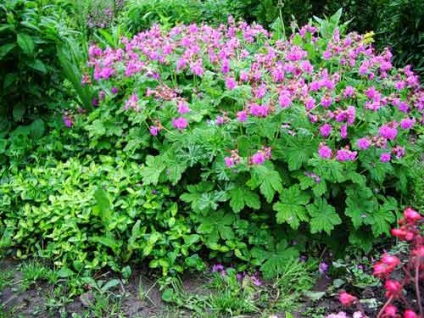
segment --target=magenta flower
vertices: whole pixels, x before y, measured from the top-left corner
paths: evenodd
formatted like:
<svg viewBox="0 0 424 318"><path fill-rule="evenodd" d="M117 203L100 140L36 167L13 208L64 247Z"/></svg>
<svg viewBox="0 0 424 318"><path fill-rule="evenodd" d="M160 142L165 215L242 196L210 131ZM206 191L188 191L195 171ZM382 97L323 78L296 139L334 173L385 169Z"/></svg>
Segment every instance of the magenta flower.
<svg viewBox="0 0 424 318"><path fill-rule="evenodd" d="M355 151L351 151L347 149L341 149L337 151L336 158L339 161L352 161L356 159L357 152Z"/></svg>
<svg viewBox="0 0 424 318"><path fill-rule="evenodd" d="M180 100L177 105L178 113L181 114L182 114L190 112L190 108L189 107L185 101Z"/></svg>
<svg viewBox="0 0 424 318"><path fill-rule="evenodd" d="M183 117L179 117L172 120L172 123L173 127L179 130L181 130L185 129L188 125L188 124L187 120Z"/></svg>
<svg viewBox="0 0 424 318"><path fill-rule="evenodd" d="M321 144L318 150L318 153L321 158L326 159L330 159L332 155L332 151L327 145L323 144Z"/></svg>
<svg viewBox="0 0 424 318"><path fill-rule="evenodd" d="M252 164L259 165L263 164L264 163L266 159L266 155L261 151L260 151L255 154L251 156L251 160Z"/></svg>
<svg viewBox="0 0 424 318"><path fill-rule="evenodd" d="M118 89L116 87L112 87L111 89L111 93L115 95L118 93Z"/></svg>
<svg viewBox="0 0 424 318"><path fill-rule="evenodd" d="M322 136L326 138L327 137L331 134L332 130L332 126L328 124L324 124L324 125L320 127L320 132Z"/></svg>
<svg viewBox="0 0 424 318"><path fill-rule="evenodd" d="M396 159L398 159L402 158L405 154L405 147L397 146L393 148L392 151L395 155Z"/></svg>
<svg viewBox="0 0 424 318"><path fill-rule="evenodd" d="M246 111L241 111L237 112L237 119L241 122L245 122L247 119L247 115Z"/></svg>
<svg viewBox="0 0 424 318"><path fill-rule="evenodd" d="M255 97L259 99L263 98L266 94L267 93L267 89L265 84L261 84L257 89L255 93Z"/></svg>
<svg viewBox="0 0 424 318"><path fill-rule="evenodd" d="M380 157L380 161L384 163L387 162L389 162L391 160L391 156L390 153L382 153Z"/></svg>
<svg viewBox="0 0 424 318"><path fill-rule="evenodd" d="M342 125L340 128L340 136L344 139L346 139L348 135L347 130L347 125Z"/></svg>
<svg viewBox="0 0 424 318"><path fill-rule="evenodd" d="M224 158L226 166L229 168L233 167L235 163L235 159L231 157L226 157Z"/></svg>
<svg viewBox="0 0 424 318"><path fill-rule="evenodd" d="M346 98L353 96L355 92L355 89L351 86L347 86L344 91L343 96Z"/></svg>
<svg viewBox="0 0 424 318"><path fill-rule="evenodd" d="M249 76L247 72L243 71L241 71L240 74L240 80L243 82L247 82L249 80Z"/></svg>
<svg viewBox="0 0 424 318"><path fill-rule="evenodd" d="M268 106L266 105L259 105L254 103L250 105L249 111L251 115L258 117L266 117L268 114Z"/></svg>
<svg viewBox="0 0 424 318"><path fill-rule="evenodd" d="M395 139L397 134L397 130L393 123L388 124L384 125L383 126L379 128L380 136L381 136L390 140L394 140Z"/></svg>
<svg viewBox="0 0 424 318"><path fill-rule="evenodd" d="M401 120L400 125L401 128L406 130L411 128L415 123L415 119L407 118L405 118Z"/></svg>
<svg viewBox="0 0 424 318"><path fill-rule="evenodd" d="M357 146L360 150L364 150L368 148L369 148L370 144L371 146L371 141L366 138L362 138L358 139L356 144Z"/></svg>
<svg viewBox="0 0 424 318"><path fill-rule="evenodd" d="M217 116L216 120L216 124L219 125L225 124L224 123L225 121L224 117L220 116Z"/></svg>
<svg viewBox="0 0 424 318"><path fill-rule="evenodd" d="M237 86L237 84L234 78L230 77L226 77L225 84L227 88L227 89L232 90Z"/></svg>
<svg viewBox="0 0 424 318"><path fill-rule="evenodd" d="M282 108L284 108L289 107L292 101L288 92L284 92L279 95L279 103Z"/></svg>
<svg viewBox="0 0 424 318"><path fill-rule="evenodd" d="M161 130L160 127L156 126L151 126L149 129L150 133L154 136L157 136L160 130Z"/></svg>
<svg viewBox="0 0 424 318"><path fill-rule="evenodd" d="M65 125L67 128L71 128L73 125L73 121L71 117L67 115L64 115L63 117L63 121Z"/></svg>
<svg viewBox="0 0 424 318"><path fill-rule="evenodd" d="M320 102L323 107L327 108L331 105L333 101L331 97L327 96L324 96L321 100Z"/></svg>

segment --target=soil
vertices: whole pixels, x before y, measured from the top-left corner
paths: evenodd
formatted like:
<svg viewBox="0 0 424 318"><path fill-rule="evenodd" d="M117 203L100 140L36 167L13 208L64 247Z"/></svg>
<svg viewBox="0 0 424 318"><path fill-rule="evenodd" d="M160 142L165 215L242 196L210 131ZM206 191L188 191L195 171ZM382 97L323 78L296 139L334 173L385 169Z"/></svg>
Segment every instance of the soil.
<svg viewBox="0 0 424 318"><path fill-rule="evenodd" d="M84 294L62 302L58 301L63 295L54 295L55 286L44 283L33 284L27 289L19 288L19 284L22 280L22 274L19 270L17 262L9 260L0 261L0 272L12 270L14 274L13 283L0 291L0 318L16 318L33 317L38 318L99 317L110 318L115 317L124 318L142 318L146 317L153 318L199 317L196 313L170 306L162 300L161 293L157 284L146 276L144 270L134 270L131 277L126 284L121 284L114 293L119 295L120 299L119 311L115 313L106 313L91 316L88 307L97 300L89 290ZM331 313L336 313L343 311L351 315L356 310L351 310L342 306L334 293L329 292L332 282L330 278L323 276L317 282L313 290L316 295L323 291L326 295L314 301L305 297L302 307L296 312L292 313L294 318L308 317L313 318L322 318ZM383 289L379 288L366 288L356 292L355 295L362 300L363 307L368 317L373 318L377 316L377 311L385 300ZM197 295L209 292L201 288L205 283L204 278L191 276L182 278L183 288L187 293ZM269 317L256 314L239 316L237 317ZM275 313L272 317L283 318L287 316L283 313ZM6 312L6 316L2 315L1 309ZM205 313L204 317L218 317L210 316ZM56 303L52 303L52 299L56 299Z"/></svg>

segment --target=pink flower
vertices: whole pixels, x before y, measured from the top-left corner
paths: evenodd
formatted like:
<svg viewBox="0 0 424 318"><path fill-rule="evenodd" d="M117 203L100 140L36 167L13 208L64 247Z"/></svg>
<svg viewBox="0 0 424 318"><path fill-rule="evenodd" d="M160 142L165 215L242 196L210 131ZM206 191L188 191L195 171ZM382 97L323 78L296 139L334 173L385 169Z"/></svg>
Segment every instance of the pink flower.
<svg viewBox="0 0 424 318"><path fill-rule="evenodd" d="M177 107L179 115L180 114L182 114L190 112L190 108L189 107L185 101L180 100L178 103Z"/></svg>
<svg viewBox="0 0 424 318"><path fill-rule="evenodd" d="M263 164L265 161L266 160L271 158L271 148L269 147L267 148L263 148L263 149L258 151L257 153L251 156L250 160L252 164L259 165Z"/></svg>
<svg viewBox="0 0 424 318"><path fill-rule="evenodd" d="M346 139L348 135L347 130L347 125L342 125L340 128L340 136L344 139Z"/></svg>
<svg viewBox="0 0 424 318"><path fill-rule="evenodd" d="M415 123L415 119L407 118L405 118L401 120L400 125L401 128L407 130L405 129L410 129Z"/></svg>
<svg viewBox="0 0 424 318"><path fill-rule="evenodd" d="M237 84L234 78L232 77L226 77L225 84L227 88L227 89L232 90L237 86Z"/></svg>
<svg viewBox="0 0 424 318"><path fill-rule="evenodd" d="M386 297L398 296L401 292L402 291L402 287L400 283L398 281L392 280L387 280L384 285L386 290Z"/></svg>
<svg viewBox="0 0 424 318"><path fill-rule="evenodd" d="M161 129L160 127L156 126L151 126L149 129L150 133L154 136L157 136L159 132Z"/></svg>
<svg viewBox="0 0 424 318"><path fill-rule="evenodd" d="M355 92L355 89L351 86L347 86L344 91L343 94L344 97L347 98L353 96Z"/></svg>
<svg viewBox="0 0 424 318"><path fill-rule="evenodd" d="M255 97L259 99L263 98L266 94L267 92L267 88L265 84L261 84L257 89L255 93Z"/></svg>
<svg viewBox="0 0 424 318"><path fill-rule="evenodd" d="M371 144L371 141L366 138L362 138L358 139L356 144L357 146L360 150L364 150L368 148Z"/></svg>
<svg viewBox="0 0 424 318"><path fill-rule="evenodd" d="M390 124L392 123L384 125L379 129L380 135L381 136L390 140L394 140L395 139L397 135L397 130L395 126L394 128L394 124Z"/></svg>
<svg viewBox="0 0 424 318"><path fill-rule="evenodd" d="M265 162L266 158L265 154L262 152L260 151L255 154L251 156L251 160L252 164L259 165L263 164Z"/></svg>
<svg viewBox="0 0 424 318"><path fill-rule="evenodd" d="M224 158L226 166L229 168L233 167L235 163L235 159L231 157L226 157Z"/></svg>
<svg viewBox="0 0 424 318"><path fill-rule="evenodd" d="M182 117L180 117L172 120L172 123L173 127L179 130L181 130L185 129L188 125L188 123L186 119Z"/></svg>
<svg viewBox="0 0 424 318"><path fill-rule="evenodd" d="M241 71L240 74L240 80L243 82L247 82L249 80L249 76L247 72L245 71Z"/></svg>
<svg viewBox="0 0 424 318"><path fill-rule="evenodd" d="M327 137L331 134L332 130L332 126L328 124L324 124L324 125L320 127L320 132L322 136L326 138Z"/></svg>
<svg viewBox="0 0 424 318"><path fill-rule="evenodd" d="M220 116L217 116L216 120L216 124L219 125L221 125L225 123L225 121L224 117Z"/></svg>
<svg viewBox="0 0 424 318"><path fill-rule="evenodd" d="M73 121L71 117L67 115L64 115L63 118L62 117L64 123L67 128L71 128L73 125Z"/></svg>
<svg viewBox="0 0 424 318"><path fill-rule="evenodd" d="M332 151L327 145L323 144L321 144L318 150L318 153L321 158L326 159L330 159L332 155Z"/></svg>
<svg viewBox="0 0 424 318"><path fill-rule="evenodd" d="M221 72L224 74L227 74L229 72L230 68L230 64L228 59L224 59L222 62Z"/></svg>
<svg viewBox="0 0 424 318"><path fill-rule="evenodd" d="M405 154L405 147L397 146L393 148L392 151L394 154L396 158L397 159L398 159L402 158Z"/></svg>
<svg viewBox="0 0 424 318"><path fill-rule="evenodd" d="M292 101L288 92L284 92L279 95L279 103L282 108L284 108L289 107Z"/></svg>
<svg viewBox="0 0 424 318"><path fill-rule="evenodd" d="M403 213L405 218L408 222L414 223L422 218L420 214L416 211L409 207L405 209Z"/></svg>
<svg viewBox="0 0 424 318"><path fill-rule="evenodd" d="M331 105L333 101L331 97L327 96L326 96L322 97L322 98L320 102L323 107L327 108Z"/></svg>
<svg viewBox="0 0 424 318"><path fill-rule="evenodd" d="M409 309L408 309L404 311L404 315L403 318L417 318L419 317L418 314L417 314L413 311Z"/></svg>
<svg viewBox="0 0 424 318"><path fill-rule="evenodd" d="M358 298L346 292L341 292L338 297L340 302L345 306L349 306L356 302Z"/></svg>
<svg viewBox="0 0 424 318"><path fill-rule="evenodd" d="M247 115L246 111L241 111L237 112L237 119L241 122L245 122L247 119Z"/></svg>
<svg viewBox="0 0 424 318"><path fill-rule="evenodd" d="M130 96L130 97L126 102L124 108L126 110L130 108L132 108L137 111L138 111L138 96L135 94L134 94Z"/></svg>
<svg viewBox="0 0 424 318"><path fill-rule="evenodd" d="M357 152L355 151L351 151L347 149L341 149L337 151L336 158L339 161L352 161L356 159Z"/></svg>
<svg viewBox="0 0 424 318"><path fill-rule="evenodd" d="M396 318L397 316L397 308L393 305L388 305L385 309L383 313L385 318L386 317L389 318L389 317Z"/></svg>
<svg viewBox="0 0 424 318"><path fill-rule="evenodd" d="M386 265L394 269L397 266L401 263L400 259L397 257L393 255L391 255L387 253L385 253L381 258L381 262Z"/></svg>
<svg viewBox="0 0 424 318"><path fill-rule="evenodd" d="M250 105L249 111L251 115L258 117L266 117L268 114L268 106L266 105L259 105L254 103Z"/></svg>
<svg viewBox="0 0 424 318"><path fill-rule="evenodd" d="M387 162L389 162L391 160L391 156L390 153L382 153L380 157L380 161L384 163Z"/></svg>

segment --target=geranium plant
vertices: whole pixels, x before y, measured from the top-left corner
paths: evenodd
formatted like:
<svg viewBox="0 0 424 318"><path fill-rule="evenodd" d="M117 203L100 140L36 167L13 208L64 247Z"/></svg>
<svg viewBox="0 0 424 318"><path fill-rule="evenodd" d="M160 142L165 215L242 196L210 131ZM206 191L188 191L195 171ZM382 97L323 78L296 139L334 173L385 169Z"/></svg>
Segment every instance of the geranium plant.
<svg viewBox="0 0 424 318"><path fill-rule="evenodd" d="M119 151L141 164L144 184L168 183L173 185L190 211L190 218L213 257L235 257L262 266L262 270L276 271L280 260L290 254L290 244L296 239L298 247L304 247L307 237L334 246L347 241L366 250L370 249L374 238L388 233L395 220L401 197L407 199L412 194L419 171L415 166L421 141L418 128L422 123L424 96L417 77L410 68L396 69L392 66L390 50L376 53L369 37L351 33L343 36L344 25L339 26L340 13L326 21L302 27L287 40L279 39L258 25L238 24L229 18L228 25L215 28L205 25L180 25L168 30L155 26L131 39L123 38L119 48L91 46L89 68L93 78L86 75L83 80L98 90L97 109L86 116L77 116L76 124L85 127L89 134L91 147L103 152ZM267 252L277 257L266 258Z"/></svg>

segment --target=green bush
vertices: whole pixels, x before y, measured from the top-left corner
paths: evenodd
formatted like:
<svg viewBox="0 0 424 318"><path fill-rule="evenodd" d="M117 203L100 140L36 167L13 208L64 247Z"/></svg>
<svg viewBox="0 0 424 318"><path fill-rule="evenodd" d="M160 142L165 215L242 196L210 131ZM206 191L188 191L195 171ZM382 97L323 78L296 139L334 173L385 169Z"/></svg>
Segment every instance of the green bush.
<svg viewBox="0 0 424 318"><path fill-rule="evenodd" d="M55 91L60 90L61 79L56 58L56 47L66 32L60 23L60 11L56 12L57 7L49 5L43 1L25 0L12 1L6 0L0 4L0 94L1 103L0 108L0 136L4 136L8 131L20 124L29 124L34 120L43 116L50 112L51 103Z"/></svg>
<svg viewBox="0 0 424 318"><path fill-rule="evenodd" d="M165 186L146 186L141 184L142 175L139 166L135 163L118 157L100 156L97 163L94 158L86 157L83 161L71 158L64 163L50 159L46 161L11 174L4 174L0 181L0 231L1 235L0 248L16 248L16 256L25 258L31 256L41 257L53 262L55 266L71 268L79 272L107 267L119 271L125 263L148 259L151 268L161 268L164 275L190 268L202 269L204 265L195 252L200 249L200 236L194 232L185 214L175 202L175 194Z"/></svg>
<svg viewBox="0 0 424 318"><path fill-rule="evenodd" d="M396 221L398 206L409 202L421 177L417 162L423 139L412 140L421 135L422 95L417 77L407 68L398 70L392 67L389 50L377 55L373 50L370 37L356 34L340 35L347 25L338 27L339 13L327 21L318 19L317 29L313 26L304 27L288 41L270 37L260 26L249 26L243 23L213 30L208 26L177 26L168 32L155 27L130 39L124 39L120 49L90 47L90 60L101 98L99 107L80 123L88 132L91 147L106 152L118 149L143 163L142 174L144 184L173 184L181 201L190 205L190 216L203 238L212 258L239 259L249 263L261 265L264 272L278 267L279 256L291 255L289 242L296 240L300 249L317 242L343 250L347 242L368 251L379 237L388 233L391 225Z"/></svg>

